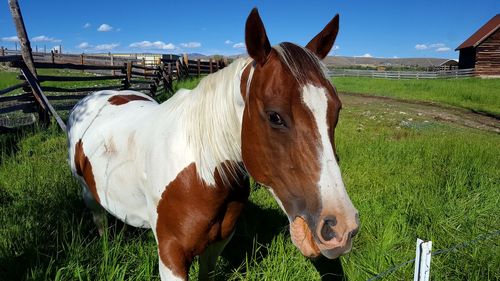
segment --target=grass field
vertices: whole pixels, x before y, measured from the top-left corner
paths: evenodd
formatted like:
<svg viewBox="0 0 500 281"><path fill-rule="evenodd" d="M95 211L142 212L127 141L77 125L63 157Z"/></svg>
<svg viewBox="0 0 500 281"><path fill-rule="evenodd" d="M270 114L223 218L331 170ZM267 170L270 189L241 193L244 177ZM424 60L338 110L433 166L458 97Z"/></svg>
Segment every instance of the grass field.
<svg viewBox="0 0 500 281"><path fill-rule="evenodd" d="M330 264L333 271L349 280L365 280L393 266L414 258L416 237L433 240L433 249L445 249L471 240L482 234L500 230L500 135L427 119L416 114L398 114L406 108L394 108L381 105L352 104L346 95L336 139L344 180L351 198L361 215L361 228L351 253ZM110 227L103 237L98 236L90 215L79 196L80 188L71 175L66 160L66 139L55 126L45 131L26 131L18 135L0 135L0 280L158 280L156 244L150 231L124 227L110 219ZM290 241L286 219L268 191L253 185L250 201L238 224L237 232L219 260L217 271L219 280L319 280L320 276L311 261L303 257ZM500 280L500 236L494 236L465 248L433 257L431 275L432 280ZM385 276L383 280L410 280L413 274L413 263ZM198 83L194 79L176 87L192 87ZM196 281L197 266L196 261L189 274Z"/></svg>
<svg viewBox="0 0 500 281"><path fill-rule="evenodd" d="M463 78L461 79L431 79L421 80L412 79L402 80L380 79L361 77L336 77L332 79L337 88L341 92L358 93L398 98L410 100L427 101L466 108L476 111L500 116L500 79Z"/></svg>

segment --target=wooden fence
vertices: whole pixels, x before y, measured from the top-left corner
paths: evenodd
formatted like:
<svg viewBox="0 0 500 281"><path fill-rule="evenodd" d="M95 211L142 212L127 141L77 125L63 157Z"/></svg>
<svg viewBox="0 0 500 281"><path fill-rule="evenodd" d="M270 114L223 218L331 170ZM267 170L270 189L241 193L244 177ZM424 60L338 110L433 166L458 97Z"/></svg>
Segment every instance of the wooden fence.
<svg viewBox="0 0 500 281"><path fill-rule="evenodd" d="M18 75L19 82L4 89L0 89L0 132L6 131L10 128L33 123L36 119L46 122L48 112L48 106L53 106L55 113L59 112L64 118L72 107L82 98L92 92L103 90L134 90L144 92L153 97L159 93L173 91L172 86L173 80L184 79L189 77L210 74L222 68L228 63L223 60L189 60L187 56L165 55L153 66L147 65L143 59L91 55L83 54L58 54L53 52L48 54L38 53L33 53L34 65L35 69L74 70L66 72L60 72L65 75L39 75L33 78L30 84L25 75ZM26 65L20 53L0 49L0 63L7 64L11 67L17 68L22 72ZM32 92L33 82L39 89L42 96L46 97L46 102L41 98L37 101ZM68 85L82 82L93 85L81 87ZM53 82L57 82L57 86L51 85ZM38 119L35 115L38 111Z"/></svg>
<svg viewBox="0 0 500 281"><path fill-rule="evenodd" d="M330 77L367 77L376 78L399 79L425 79L448 78L455 78L470 77L474 76L474 69L458 69L442 71L432 71L434 72L426 71L388 71L366 70L338 69L330 69L328 73Z"/></svg>

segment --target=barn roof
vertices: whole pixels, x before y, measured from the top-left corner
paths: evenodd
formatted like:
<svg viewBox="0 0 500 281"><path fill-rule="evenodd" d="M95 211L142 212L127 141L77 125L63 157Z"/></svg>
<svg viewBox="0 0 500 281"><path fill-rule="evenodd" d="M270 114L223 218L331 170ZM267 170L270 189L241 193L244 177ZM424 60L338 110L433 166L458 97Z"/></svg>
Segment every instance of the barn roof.
<svg viewBox="0 0 500 281"><path fill-rule="evenodd" d="M500 27L500 14L498 14L492 18L471 36L460 45L454 50L458 50L470 47L476 47L493 33Z"/></svg>

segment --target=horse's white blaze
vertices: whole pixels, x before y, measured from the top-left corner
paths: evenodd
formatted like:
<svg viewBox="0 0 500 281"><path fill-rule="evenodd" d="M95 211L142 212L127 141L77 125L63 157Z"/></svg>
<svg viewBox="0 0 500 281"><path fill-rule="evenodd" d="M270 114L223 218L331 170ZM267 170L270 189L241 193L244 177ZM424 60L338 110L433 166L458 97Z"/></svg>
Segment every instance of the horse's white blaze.
<svg viewBox="0 0 500 281"><path fill-rule="evenodd" d="M302 91L302 100L312 113L320 136L318 145L319 159L321 170L318 185L320 192L323 212L327 212L337 210L344 214L353 212L352 217L354 218L355 209L347 194L341 175L340 168L335 158L334 152L329 138L327 118L327 111L328 107L327 100L327 90L308 84L303 86Z"/></svg>

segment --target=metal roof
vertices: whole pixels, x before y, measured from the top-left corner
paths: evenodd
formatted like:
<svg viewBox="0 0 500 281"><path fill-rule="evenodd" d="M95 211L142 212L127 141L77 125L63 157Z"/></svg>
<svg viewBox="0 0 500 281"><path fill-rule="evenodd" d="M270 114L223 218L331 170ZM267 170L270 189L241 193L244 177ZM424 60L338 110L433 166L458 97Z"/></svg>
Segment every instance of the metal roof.
<svg viewBox="0 0 500 281"><path fill-rule="evenodd" d="M493 33L500 27L500 14L497 14L485 24L471 36L460 45L454 50L458 50L470 47L476 47Z"/></svg>

